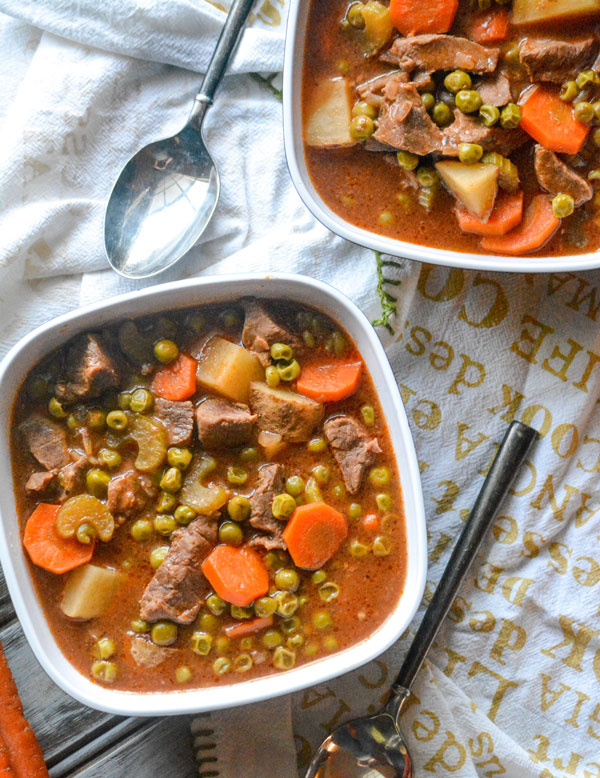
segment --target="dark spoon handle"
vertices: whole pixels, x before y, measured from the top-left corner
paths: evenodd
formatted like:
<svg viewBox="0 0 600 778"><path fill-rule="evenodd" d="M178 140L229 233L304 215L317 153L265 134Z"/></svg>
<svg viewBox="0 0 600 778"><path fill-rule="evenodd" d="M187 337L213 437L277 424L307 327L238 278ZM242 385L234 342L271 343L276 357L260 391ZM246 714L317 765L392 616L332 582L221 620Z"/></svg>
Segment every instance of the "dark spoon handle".
<svg viewBox="0 0 600 778"><path fill-rule="evenodd" d="M229 60L235 47L241 31L252 8L254 0L233 0L231 7L206 72L199 94L196 96L191 118L201 119L206 109L212 102L218 86L223 76Z"/></svg>
<svg viewBox="0 0 600 778"><path fill-rule="evenodd" d="M402 665L396 684L409 690L430 648L443 621L447 614L488 530L496 516L503 500L514 481L533 443L538 437L537 430L515 420L509 427L501 444L468 519L455 546L419 628Z"/></svg>

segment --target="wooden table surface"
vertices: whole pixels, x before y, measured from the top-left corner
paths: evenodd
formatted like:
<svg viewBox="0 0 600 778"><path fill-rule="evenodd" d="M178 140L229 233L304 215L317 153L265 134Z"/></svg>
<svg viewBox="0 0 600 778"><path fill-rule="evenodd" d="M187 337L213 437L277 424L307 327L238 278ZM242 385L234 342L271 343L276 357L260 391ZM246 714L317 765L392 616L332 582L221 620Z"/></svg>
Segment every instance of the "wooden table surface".
<svg viewBox="0 0 600 778"><path fill-rule="evenodd" d="M139 778L208 778L217 774L207 762L200 770L194 760L189 716L159 718L124 718L103 713L81 705L59 689L41 668L30 649L16 616L3 578L0 573L0 638L16 681L26 714L39 740L52 778L65 778L70 775L79 778L123 778L129 775Z"/></svg>

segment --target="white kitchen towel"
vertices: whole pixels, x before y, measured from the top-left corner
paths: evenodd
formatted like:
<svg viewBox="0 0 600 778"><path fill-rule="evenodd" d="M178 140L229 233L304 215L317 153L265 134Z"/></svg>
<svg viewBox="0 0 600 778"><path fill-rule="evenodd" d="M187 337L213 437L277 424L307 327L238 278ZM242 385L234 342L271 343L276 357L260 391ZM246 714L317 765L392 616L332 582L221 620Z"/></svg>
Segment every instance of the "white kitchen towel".
<svg viewBox="0 0 600 778"><path fill-rule="evenodd" d="M428 520L430 565L425 600L431 595L507 422L516 417L541 429L542 437L460 594L415 687L403 724L418 774L531 778L600 777L600 640L599 591L600 437L597 409L600 368L600 277L599 273L515 276L451 270L382 257L336 238L311 218L293 190L284 161L277 85L247 74L254 69L274 72L281 68L282 7L270 0L247 34L206 122L207 142L221 173L223 192L214 220L200 244L176 267L151 283L199 274L273 269L300 272L328 281L352 298L371 319L379 318L385 301L391 330L379 328L403 395L420 461ZM3 351L38 323L74 306L139 286L104 269L102 222L106 197L122 165L144 142L173 133L185 120L203 68L219 27L214 5L203 2L77 2L0 0L0 24L3 156L0 160L0 319ZM277 701L203 717L194 727L198 754L209 731L215 759L199 773L227 778L294 778L292 743L302 772L314 747L337 722L378 709L385 697L410 638L410 633L377 661L339 679ZM261 751L251 750L259 731ZM427 219L417 207L414 219Z"/></svg>

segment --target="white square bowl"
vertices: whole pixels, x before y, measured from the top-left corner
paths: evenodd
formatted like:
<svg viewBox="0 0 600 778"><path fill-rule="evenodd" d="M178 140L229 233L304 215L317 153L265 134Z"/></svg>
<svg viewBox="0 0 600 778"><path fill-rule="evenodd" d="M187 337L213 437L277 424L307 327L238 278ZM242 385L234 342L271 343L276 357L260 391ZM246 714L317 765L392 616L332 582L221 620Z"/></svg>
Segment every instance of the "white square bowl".
<svg viewBox="0 0 600 778"><path fill-rule="evenodd" d="M311 181L305 161L303 138L302 99L302 80L304 61L306 31L310 7L310 0L291 0L287 26L283 78L283 116L285 153L290 174L294 185L305 205L318 220L331 231L356 244L394 256L398 256L429 263L475 270L530 273L587 270L600 267L600 251L575 255L522 257L479 254L428 247L384 236L358 227L339 216L324 202Z"/></svg>
<svg viewBox="0 0 600 778"><path fill-rule="evenodd" d="M13 604L26 636L40 664L58 686L82 703L113 714L139 716L182 714L213 710L255 702L320 683L351 670L373 659L396 641L409 624L420 602L424 588L426 571L426 544L424 511L419 472L410 431L394 377L385 353L372 327L355 305L332 287L307 277L285 274L264 276L252 274L195 279L162 285L112 298L77 310L46 323L21 340L7 355L0 366L0 402L1 434L0 481L5 486L0 492L0 559ZM98 328L120 319L189 306L232 301L248 295L265 298L287 299L317 308L339 323L355 342L371 375L386 417L402 484L406 521L407 551L406 581L400 600L383 624L367 639L343 651L282 673L232 684L191 690L145 693L115 690L95 684L76 670L61 652L49 628L36 594L22 545L12 485L10 446L10 421L14 399L28 371L44 356L79 332L89 328Z"/></svg>

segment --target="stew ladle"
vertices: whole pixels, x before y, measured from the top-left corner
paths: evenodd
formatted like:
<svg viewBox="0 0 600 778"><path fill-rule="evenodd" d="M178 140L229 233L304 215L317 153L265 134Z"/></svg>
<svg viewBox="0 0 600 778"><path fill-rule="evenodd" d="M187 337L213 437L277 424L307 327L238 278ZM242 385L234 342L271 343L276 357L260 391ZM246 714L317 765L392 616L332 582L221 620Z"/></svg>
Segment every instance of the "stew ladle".
<svg viewBox="0 0 600 778"><path fill-rule="evenodd" d="M217 204L220 188L219 174L206 148L202 134L202 125L254 0L234 0L186 124L176 135L149 144L136 153L125 166L114 185L106 209L104 230L105 250L110 264L116 272L128 278L139 279L154 275L170 267L196 243L209 223Z"/></svg>
<svg viewBox="0 0 600 778"><path fill-rule="evenodd" d="M456 544L420 626L406 656L397 679L392 688L390 700L382 711L370 717L351 720L333 731L315 753L306 773L306 778L413 778L413 764L399 726L399 718L415 678L490 526L498 513L500 506L538 434L534 429L515 420L508 428L468 519Z"/></svg>

